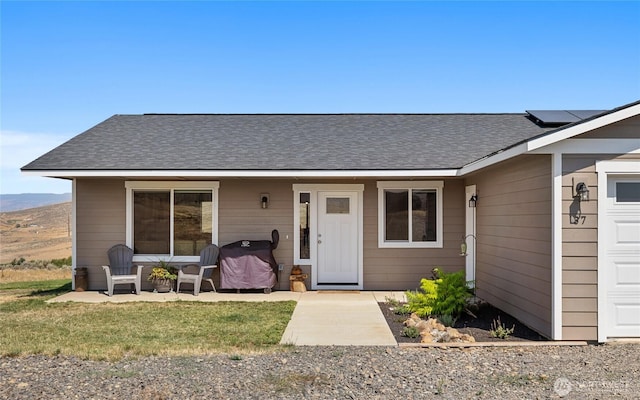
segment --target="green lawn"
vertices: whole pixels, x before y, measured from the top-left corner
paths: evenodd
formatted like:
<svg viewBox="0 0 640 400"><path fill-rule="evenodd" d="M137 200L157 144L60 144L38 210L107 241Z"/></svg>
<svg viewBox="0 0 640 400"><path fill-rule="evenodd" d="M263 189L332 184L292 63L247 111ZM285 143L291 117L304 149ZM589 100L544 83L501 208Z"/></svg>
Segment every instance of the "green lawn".
<svg viewBox="0 0 640 400"><path fill-rule="evenodd" d="M295 302L266 302L260 303L234 302L205 303L184 301L161 303L147 303L143 302L116 304L110 303L96 304L66 303L46 304L47 299L70 290L70 281L59 281L25 282L0 284L0 355L44 354L49 355L61 354L78 356L84 358L113 360L128 356L171 355L197 355L219 353L239 353L277 349L280 339L295 307Z"/></svg>

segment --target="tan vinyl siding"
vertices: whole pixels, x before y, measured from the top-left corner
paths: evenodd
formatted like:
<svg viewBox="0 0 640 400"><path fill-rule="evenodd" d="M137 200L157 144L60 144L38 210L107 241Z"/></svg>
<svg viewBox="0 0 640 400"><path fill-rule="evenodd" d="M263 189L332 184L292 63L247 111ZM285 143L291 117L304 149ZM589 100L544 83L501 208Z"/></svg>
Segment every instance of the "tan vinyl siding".
<svg viewBox="0 0 640 400"><path fill-rule="evenodd" d="M464 269L464 259L459 256L459 246L464 230L464 184L462 180L446 180L443 193L444 249L378 249L378 212L376 180L325 180L255 179L221 179L220 184L218 213L220 246L239 240L270 240L272 229L279 229L280 243L274 254L277 262L286 266L280 277L279 289L287 291L289 287L288 278L293 262L293 211L294 203L292 185L296 183L344 183L365 185L363 222L364 286L365 290L404 290L417 288L421 278L430 276L432 268L437 266L451 272ZM100 266L107 263L106 252L113 244L126 242L126 192L123 180L109 179L82 179L76 185L78 236L78 266L89 266L89 289L94 290L106 289L106 280ZM270 203L267 209L260 208L260 193L269 193ZM310 274L310 266L302 265L304 272ZM149 284L145 281L142 289L150 289ZM219 281L218 271L214 275L214 280Z"/></svg>
<svg viewBox="0 0 640 400"><path fill-rule="evenodd" d="M76 266L88 268L88 286L90 290L106 290L106 278L101 266L108 264L107 251L112 245L126 242L126 192L123 180L99 179L100 180L77 179L76 184Z"/></svg>
<svg viewBox="0 0 640 400"><path fill-rule="evenodd" d="M602 138L622 138L637 139L640 131L640 116L634 116L618 122L613 125L609 125L584 134L580 136L581 139Z"/></svg>
<svg viewBox="0 0 640 400"><path fill-rule="evenodd" d="M285 268L281 275L280 289L287 290L289 285L288 277L293 263L293 195L292 184L297 183L334 183L365 184L363 203L363 248L364 280L363 285L365 290L404 290L418 288L420 279L431 275L431 269L437 266L449 271L464 269L463 259L459 255L459 244L464 231L464 186L461 180L446 180L444 190L444 249L378 249L378 212L376 180L357 180L341 181L319 180L282 180L221 180L220 186L219 229L220 245L243 239L268 239L272 229L278 229L280 234L280 244L273 254L278 263L285 264ZM270 193L270 204L268 209L261 209L259 203L259 193ZM303 272L311 274L310 266L301 265ZM311 284L309 278L306 283L309 289Z"/></svg>
<svg viewBox="0 0 640 400"><path fill-rule="evenodd" d="M551 157L546 155L528 155L498 164L472 176L467 180L466 185L476 184L478 197L477 216L477 247L476 284L478 296L517 318L526 325L547 336L551 336L551 196Z"/></svg>
<svg viewBox="0 0 640 400"><path fill-rule="evenodd" d="M240 240L271 240L271 230L278 229L280 237L278 248L274 251L274 257L279 264L285 264L285 269L279 278L279 289L284 290L290 288L288 279L293 261L293 200L292 181L286 180L252 180L230 179L220 181L219 198L219 245L222 246ZM260 198L261 193L269 193L269 204L267 209L261 209ZM219 274L216 272L216 280ZM310 287L309 281L306 287Z"/></svg>
<svg viewBox="0 0 640 400"><path fill-rule="evenodd" d="M597 237L598 215L598 180L595 166L597 161L606 160L640 158L636 155L585 154L587 155L563 155L562 200L563 215L562 224L563 244L562 248L563 260L563 286L562 290L563 302L563 327L562 331L563 339L597 340L597 292L598 244ZM580 137L601 138L630 137L629 133L635 129L635 135L637 139L640 120L637 116L623 121L611 127L606 127ZM581 202L574 198L575 185L584 181L590 189L589 202Z"/></svg>
<svg viewBox="0 0 640 400"><path fill-rule="evenodd" d="M365 182L364 205L364 289L369 290L400 290L415 289L419 287L421 278L431 277L431 272L434 267L439 267L445 271L452 272L464 269L464 258L459 256L461 241L465 231L464 196L464 182L460 180L445 180L443 195L443 248L434 249L424 248L420 249L378 248L378 194L375 180Z"/></svg>

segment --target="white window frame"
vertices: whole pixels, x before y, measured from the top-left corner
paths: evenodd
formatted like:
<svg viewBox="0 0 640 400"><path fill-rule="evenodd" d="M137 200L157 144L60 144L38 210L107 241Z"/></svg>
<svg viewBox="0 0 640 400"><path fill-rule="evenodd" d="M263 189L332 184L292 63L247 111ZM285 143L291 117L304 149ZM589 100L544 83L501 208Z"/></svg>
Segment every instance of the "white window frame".
<svg viewBox="0 0 640 400"><path fill-rule="evenodd" d="M147 190L170 191L170 254L146 255L134 255L133 262L155 262L161 260L175 262L195 262L199 261L199 255L189 256L173 256L174 246L174 222L173 218L174 212L174 195L175 191L189 190L201 191L211 190L212 194L212 235L211 239L214 244L218 244L218 201L219 181L192 181L186 182L164 181L125 181L126 195L126 245L132 248L134 240L133 233L133 195L135 190Z"/></svg>
<svg viewBox="0 0 640 400"><path fill-rule="evenodd" d="M443 195L444 181L377 181L378 195L378 248L443 248ZM414 191L412 190L435 190L436 194L436 241L423 242L413 241L410 234L408 241L389 241L385 240L386 223L385 212L385 200L384 191L389 189ZM412 219L408 218L408 224L409 233L412 233ZM409 196L409 210L411 210L411 200L412 196Z"/></svg>
<svg viewBox="0 0 640 400"><path fill-rule="evenodd" d="M300 194L304 193L308 193L310 197L308 212L309 214L309 223L315 234L315 203L313 196L315 192L305 185L300 190L300 185L293 184L294 198L294 228L293 232L294 240L294 265L312 265L312 247L310 243L310 251L309 258L300 258L300 218L301 220L300 211ZM310 231L309 240L311 240L311 229Z"/></svg>

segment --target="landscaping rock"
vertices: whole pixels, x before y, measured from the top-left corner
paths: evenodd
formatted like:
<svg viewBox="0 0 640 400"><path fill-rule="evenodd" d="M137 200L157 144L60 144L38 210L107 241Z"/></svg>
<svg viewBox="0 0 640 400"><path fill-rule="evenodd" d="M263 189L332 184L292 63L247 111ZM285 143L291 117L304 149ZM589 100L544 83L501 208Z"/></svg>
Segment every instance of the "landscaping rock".
<svg viewBox="0 0 640 400"><path fill-rule="evenodd" d="M457 329L450 327L446 327L434 318L429 318L426 320L421 319L414 314L402 323L408 327L415 327L420 331L421 339L421 343L436 343L459 342L475 342L475 339L471 335L465 334L461 334Z"/></svg>
<svg viewBox="0 0 640 400"><path fill-rule="evenodd" d="M22 400L47 399L281 399L427 399L431 398L452 399L637 399L640 392L640 344L612 344L568 347L560 346L493 348L406 349L395 347L340 347L326 346L284 347L279 350L235 356L225 354L190 357L150 357L125 359L117 362L91 361L65 356L45 356L41 355L0 357L0 399Z"/></svg>

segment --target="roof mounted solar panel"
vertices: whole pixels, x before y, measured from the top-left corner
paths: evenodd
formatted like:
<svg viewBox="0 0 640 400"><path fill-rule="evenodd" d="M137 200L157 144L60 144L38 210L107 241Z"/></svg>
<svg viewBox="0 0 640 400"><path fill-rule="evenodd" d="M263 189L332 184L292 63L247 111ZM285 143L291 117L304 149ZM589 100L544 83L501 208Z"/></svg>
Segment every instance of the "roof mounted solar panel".
<svg viewBox="0 0 640 400"><path fill-rule="evenodd" d="M539 125L544 126L560 126L580 121L601 113L606 110L526 110L530 118Z"/></svg>
<svg viewBox="0 0 640 400"><path fill-rule="evenodd" d="M608 110L570 110L567 112L569 112L574 115L581 119L581 120L590 118L596 115L606 112Z"/></svg>

